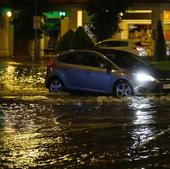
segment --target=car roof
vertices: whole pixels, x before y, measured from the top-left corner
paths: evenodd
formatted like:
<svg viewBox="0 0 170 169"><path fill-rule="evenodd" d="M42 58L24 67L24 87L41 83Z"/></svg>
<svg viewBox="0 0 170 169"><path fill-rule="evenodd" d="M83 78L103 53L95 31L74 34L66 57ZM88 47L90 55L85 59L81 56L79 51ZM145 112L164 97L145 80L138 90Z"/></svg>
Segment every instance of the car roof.
<svg viewBox="0 0 170 169"><path fill-rule="evenodd" d="M139 56L129 51L118 49L104 48L100 48L95 50L103 54L105 54L105 52L108 53L114 52L115 53L121 52L128 53L134 56L134 57L138 57L136 58L140 59Z"/></svg>
<svg viewBox="0 0 170 169"><path fill-rule="evenodd" d="M130 41L132 40L124 39L115 39L109 38L111 39L106 39L99 42L110 41Z"/></svg>
<svg viewBox="0 0 170 169"><path fill-rule="evenodd" d="M70 53L83 52L88 52L97 53L104 56L105 55L101 53L96 50L84 49L69 49L71 50L62 51L58 52L57 55L57 56L66 54Z"/></svg>
<svg viewBox="0 0 170 169"><path fill-rule="evenodd" d="M133 42L131 43L135 42L133 43L138 42L140 41L138 40L139 41L135 40L123 39L107 39L97 42L99 43L113 41L117 42L115 41L125 42Z"/></svg>
<svg viewBox="0 0 170 169"><path fill-rule="evenodd" d="M59 52L59 53L63 53L76 52L83 52L81 51L86 52L95 52L95 50L91 49L68 49L70 50L60 51Z"/></svg>

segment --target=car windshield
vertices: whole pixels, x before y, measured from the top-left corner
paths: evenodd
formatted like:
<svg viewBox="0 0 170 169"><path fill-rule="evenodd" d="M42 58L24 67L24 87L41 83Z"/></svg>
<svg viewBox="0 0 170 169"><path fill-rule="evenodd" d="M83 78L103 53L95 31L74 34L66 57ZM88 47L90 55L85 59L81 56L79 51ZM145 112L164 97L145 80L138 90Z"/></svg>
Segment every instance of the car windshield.
<svg viewBox="0 0 170 169"><path fill-rule="evenodd" d="M110 52L112 51L108 52L108 51L106 52L105 53L106 56L117 65L120 67L125 68L131 69L132 68L142 66L147 66L150 64L146 62L145 62L142 60L138 58L139 57L131 53L124 51L115 50L114 52Z"/></svg>

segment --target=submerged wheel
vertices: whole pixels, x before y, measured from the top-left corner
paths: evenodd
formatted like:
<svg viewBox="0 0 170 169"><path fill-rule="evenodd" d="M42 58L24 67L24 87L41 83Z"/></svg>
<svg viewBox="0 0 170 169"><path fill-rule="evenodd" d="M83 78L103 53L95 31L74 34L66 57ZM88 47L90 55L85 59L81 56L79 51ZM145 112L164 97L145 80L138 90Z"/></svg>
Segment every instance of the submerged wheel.
<svg viewBox="0 0 170 169"><path fill-rule="evenodd" d="M56 78L56 79L51 80L49 88L50 93L51 92L56 93L64 91L64 86L63 82L59 79Z"/></svg>
<svg viewBox="0 0 170 169"><path fill-rule="evenodd" d="M113 94L119 97L132 96L133 95L133 91L132 87L129 82L125 81L120 81L118 82L117 82L113 88Z"/></svg>

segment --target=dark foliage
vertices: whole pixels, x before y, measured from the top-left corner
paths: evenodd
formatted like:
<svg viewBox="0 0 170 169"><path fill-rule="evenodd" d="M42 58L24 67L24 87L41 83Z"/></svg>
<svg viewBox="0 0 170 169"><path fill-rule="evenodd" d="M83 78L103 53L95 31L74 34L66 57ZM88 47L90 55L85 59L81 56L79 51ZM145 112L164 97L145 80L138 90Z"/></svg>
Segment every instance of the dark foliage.
<svg viewBox="0 0 170 169"><path fill-rule="evenodd" d="M71 44L71 48L74 49L90 49L94 48L94 44L91 39L82 27L78 27L75 33L73 40Z"/></svg>
<svg viewBox="0 0 170 169"><path fill-rule="evenodd" d="M44 14L42 13L51 9L52 4L47 1L49 0L13 0L7 5L12 9L13 15L12 24L14 25L15 35L18 38L26 38L32 40L34 36L33 21L33 16L38 15L36 16L41 16ZM40 38L41 33L42 34L44 26L42 23L41 29L38 30L38 34Z"/></svg>
<svg viewBox="0 0 170 169"><path fill-rule="evenodd" d="M58 43L57 47L57 51L63 51L71 49L70 48L70 46L74 36L74 31L71 29L67 31L61 38Z"/></svg>
<svg viewBox="0 0 170 169"><path fill-rule="evenodd" d="M87 9L88 13L91 18L91 21L93 25L91 30L95 35L97 39L97 41L109 38L113 35L113 33L119 32L120 30L119 24L121 19L120 12L124 13L127 8L130 4L126 1L128 0L91 0L87 5Z"/></svg>
<svg viewBox="0 0 170 169"><path fill-rule="evenodd" d="M155 55L154 53L155 57L155 61L164 61L166 57L166 44L163 31L163 29L160 19L157 24L157 34L155 44Z"/></svg>

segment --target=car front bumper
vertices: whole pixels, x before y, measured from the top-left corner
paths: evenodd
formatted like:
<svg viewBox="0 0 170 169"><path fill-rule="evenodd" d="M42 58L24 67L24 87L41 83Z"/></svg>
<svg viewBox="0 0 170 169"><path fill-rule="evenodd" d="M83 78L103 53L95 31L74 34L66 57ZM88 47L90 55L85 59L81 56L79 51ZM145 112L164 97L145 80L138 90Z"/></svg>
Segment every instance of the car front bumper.
<svg viewBox="0 0 170 169"><path fill-rule="evenodd" d="M143 95L151 93L160 93L162 90L162 86L160 82L156 80L157 81L151 82L145 82L141 83L137 82L133 83L134 95Z"/></svg>

